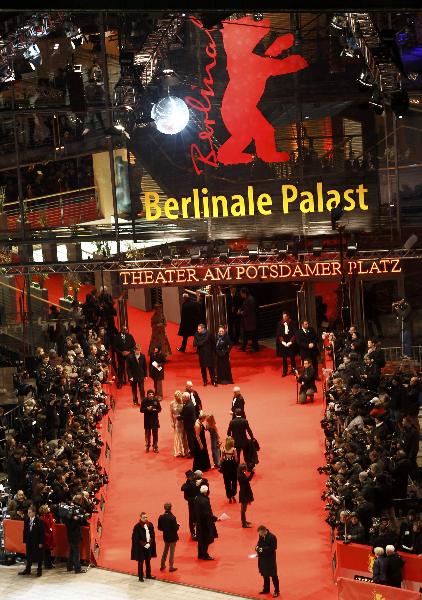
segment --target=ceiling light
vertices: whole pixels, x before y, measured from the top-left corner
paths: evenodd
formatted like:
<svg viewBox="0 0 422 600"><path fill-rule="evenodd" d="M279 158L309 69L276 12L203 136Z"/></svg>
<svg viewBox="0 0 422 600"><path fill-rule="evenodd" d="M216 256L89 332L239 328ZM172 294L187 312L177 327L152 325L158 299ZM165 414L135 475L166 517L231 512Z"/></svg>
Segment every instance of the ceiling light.
<svg viewBox="0 0 422 600"><path fill-rule="evenodd" d="M151 113L151 117L155 121L157 129L162 133L172 135L179 133L186 127L189 121L189 110L185 102L180 98L172 96L168 96L163 98L153 105Z"/></svg>

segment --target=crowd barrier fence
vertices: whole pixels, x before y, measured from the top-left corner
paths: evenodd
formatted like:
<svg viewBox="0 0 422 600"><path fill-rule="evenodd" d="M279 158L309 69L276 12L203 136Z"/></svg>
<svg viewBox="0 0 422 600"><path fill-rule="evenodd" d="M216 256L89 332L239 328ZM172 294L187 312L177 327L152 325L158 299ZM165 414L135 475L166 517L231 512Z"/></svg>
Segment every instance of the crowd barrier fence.
<svg viewBox="0 0 422 600"><path fill-rule="evenodd" d="M338 600L419 600L420 596L419 592L412 591L360 581L340 577L337 582L338 592Z"/></svg>
<svg viewBox="0 0 422 600"><path fill-rule="evenodd" d="M373 564L375 560L375 556L372 552L372 546L357 544L346 544L339 540L333 540L332 545L332 564L334 581L338 581L339 578L347 578L352 579L356 576L372 578ZM422 557L413 554L399 553L405 561L403 572L403 587L407 590L419 592L422 585Z"/></svg>

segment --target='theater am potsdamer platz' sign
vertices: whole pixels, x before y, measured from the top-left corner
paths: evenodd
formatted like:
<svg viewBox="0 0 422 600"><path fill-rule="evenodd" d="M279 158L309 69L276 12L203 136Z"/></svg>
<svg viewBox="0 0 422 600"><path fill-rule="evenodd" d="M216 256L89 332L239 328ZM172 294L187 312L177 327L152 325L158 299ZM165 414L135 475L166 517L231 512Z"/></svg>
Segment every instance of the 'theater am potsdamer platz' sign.
<svg viewBox="0 0 422 600"><path fill-rule="evenodd" d="M315 280L341 277L341 261L333 261L308 262L275 262L270 264L218 265L192 265L180 267L141 268L120 270L120 275L122 286L127 288L140 287L182 286L187 285L196 286L244 283L251 283L298 280ZM384 276L401 273L401 262L396 258L352 260L344 261L344 273L350 276Z"/></svg>

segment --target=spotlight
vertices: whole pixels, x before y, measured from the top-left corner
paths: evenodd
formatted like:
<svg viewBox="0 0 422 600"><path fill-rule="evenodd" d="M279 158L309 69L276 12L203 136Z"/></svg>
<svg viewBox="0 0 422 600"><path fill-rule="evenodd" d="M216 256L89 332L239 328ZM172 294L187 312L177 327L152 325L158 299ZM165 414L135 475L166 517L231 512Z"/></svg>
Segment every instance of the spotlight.
<svg viewBox="0 0 422 600"><path fill-rule="evenodd" d="M350 258L354 257L356 255L357 251L357 241L352 238L347 244L346 250L347 252L347 256Z"/></svg>
<svg viewBox="0 0 422 600"><path fill-rule="evenodd" d="M373 92L370 100L369 103L373 108L375 113L379 115L382 115L384 111L384 107L383 100L381 93L378 87L374 86Z"/></svg>
<svg viewBox="0 0 422 600"><path fill-rule="evenodd" d="M391 95L391 107L396 117L401 118L406 114L409 108L409 99L408 94L404 89L399 91L395 92Z"/></svg>
<svg viewBox="0 0 422 600"><path fill-rule="evenodd" d="M189 121L189 110L185 102L180 98L172 96L167 96L152 106L151 117L155 121L157 129L162 133L173 135L181 132L187 125Z"/></svg>
<svg viewBox="0 0 422 600"><path fill-rule="evenodd" d="M190 256L191 260L191 264L198 264L200 261L200 252L198 251L192 251L191 255Z"/></svg>
<svg viewBox="0 0 422 600"><path fill-rule="evenodd" d="M262 21L264 17L262 13L255 13L253 16L253 20L257 22L258 22Z"/></svg>
<svg viewBox="0 0 422 600"><path fill-rule="evenodd" d="M343 30L345 25L345 17L341 15L334 15L331 21L330 26L338 30Z"/></svg>
<svg viewBox="0 0 422 600"><path fill-rule="evenodd" d="M403 245L403 247L405 250L409 250L415 245L418 240L418 237L414 234L412 234L406 241Z"/></svg>
<svg viewBox="0 0 422 600"><path fill-rule="evenodd" d="M170 255L167 250L167 252L165 254L164 252L162 258L162 262L164 265L168 265L171 264L171 260L172 260Z"/></svg>
<svg viewBox="0 0 422 600"><path fill-rule="evenodd" d="M312 249L313 254L315 257L319 257L321 255L323 248L323 246L321 242L314 242Z"/></svg>
<svg viewBox="0 0 422 600"><path fill-rule="evenodd" d="M357 81L363 88L372 87L374 82L371 74L368 70L364 69L363 69L360 74L357 80Z"/></svg>
<svg viewBox="0 0 422 600"><path fill-rule="evenodd" d="M219 260L222 262L227 262L229 257L230 250L228 246L222 246L219 253Z"/></svg>
<svg viewBox="0 0 422 600"><path fill-rule="evenodd" d="M258 245L255 244L250 246L249 245L248 252L249 259L253 260L257 260L258 258L259 251L258 249Z"/></svg>
<svg viewBox="0 0 422 600"><path fill-rule="evenodd" d="M285 248L278 248L277 253L278 257L280 260L284 260L287 257L288 251L287 245Z"/></svg>

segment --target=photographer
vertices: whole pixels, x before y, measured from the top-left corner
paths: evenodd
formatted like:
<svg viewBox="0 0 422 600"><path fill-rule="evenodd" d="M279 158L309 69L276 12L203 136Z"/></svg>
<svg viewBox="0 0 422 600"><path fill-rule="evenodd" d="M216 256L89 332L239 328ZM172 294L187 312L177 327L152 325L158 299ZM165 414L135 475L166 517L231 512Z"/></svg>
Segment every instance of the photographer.
<svg viewBox="0 0 422 600"><path fill-rule="evenodd" d="M69 572L73 570L76 574L87 572L81 568L80 559L80 544L82 540L81 526L87 525L87 520L90 515L85 512L83 497L80 493L74 496L71 504L62 506L63 521L66 527L69 549L69 553L67 563L67 571Z"/></svg>
<svg viewBox="0 0 422 600"><path fill-rule="evenodd" d="M412 310L410 305L403 297L397 301L392 303L392 308L393 312L400 324L400 335L403 358L411 358L412 354Z"/></svg>
<svg viewBox="0 0 422 600"><path fill-rule="evenodd" d="M303 367L302 372L299 376L298 370L295 370L297 382L301 384L299 391L299 403L302 404L306 403L308 397L312 403L315 394L317 390L315 383L316 377L317 375L314 368L311 366L311 362L307 357L303 361Z"/></svg>

